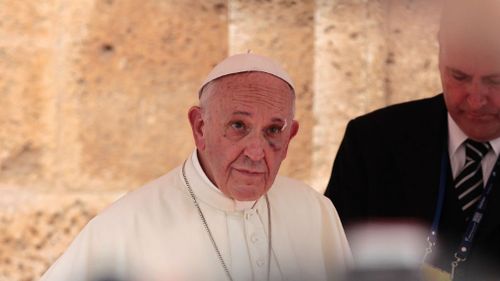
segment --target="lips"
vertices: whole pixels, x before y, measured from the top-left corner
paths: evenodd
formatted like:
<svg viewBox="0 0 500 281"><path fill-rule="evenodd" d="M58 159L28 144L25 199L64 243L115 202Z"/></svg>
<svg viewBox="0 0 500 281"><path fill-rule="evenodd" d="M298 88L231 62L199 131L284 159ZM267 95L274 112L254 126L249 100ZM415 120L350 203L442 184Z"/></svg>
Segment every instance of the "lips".
<svg viewBox="0 0 500 281"><path fill-rule="evenodd" d="M466 117L470 120L477 121L489 121L495 118L493 114L489 114L473 113L466 113Z"/></svg>
<svg viewBox="0 0 500 281"><path fill-rule="evenodd" d="M233 169L242 174L249 176L261 176L265 173L261 171L252 170L237 168L233 168Z"/></svg>

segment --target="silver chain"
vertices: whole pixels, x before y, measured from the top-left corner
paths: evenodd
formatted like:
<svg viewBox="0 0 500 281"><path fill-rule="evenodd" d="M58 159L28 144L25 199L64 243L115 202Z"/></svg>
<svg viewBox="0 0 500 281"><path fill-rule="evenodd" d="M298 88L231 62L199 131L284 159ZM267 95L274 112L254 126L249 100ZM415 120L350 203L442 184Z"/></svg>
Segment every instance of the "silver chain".
<svg viewBox="0 0 500 281"><path fill-rule="evenodd" d="M234 281L227 266L216 243L212 233L209 227L206 219L202 211L195 195L190 185L185 172L185 166L186 162L184 162L182 168L182 175L187 188L195 206L197 209L199 216L206 231L210 239L214 249L216 253L220 263L222 266L229 280ZM270 214L269 201L266 193L265 199L267 207L268 219L268 256L267 281L270 277L271 250L271 219Z"/></svg>

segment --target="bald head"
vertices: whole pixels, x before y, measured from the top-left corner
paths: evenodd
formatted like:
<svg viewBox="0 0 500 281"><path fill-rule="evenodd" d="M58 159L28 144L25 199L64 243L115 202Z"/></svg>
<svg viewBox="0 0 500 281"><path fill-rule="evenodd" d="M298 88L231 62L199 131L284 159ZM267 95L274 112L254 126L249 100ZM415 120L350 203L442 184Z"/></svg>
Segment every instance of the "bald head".
<svg viewBox="0 0 500 281"><path fill-rule="evenodd" d="M482 52L489 51L494 51L498 52L500 48L500 0L445 0L442 13L439 40L441 48L451 45L458 45L474 48L478 51Z"/></svg>

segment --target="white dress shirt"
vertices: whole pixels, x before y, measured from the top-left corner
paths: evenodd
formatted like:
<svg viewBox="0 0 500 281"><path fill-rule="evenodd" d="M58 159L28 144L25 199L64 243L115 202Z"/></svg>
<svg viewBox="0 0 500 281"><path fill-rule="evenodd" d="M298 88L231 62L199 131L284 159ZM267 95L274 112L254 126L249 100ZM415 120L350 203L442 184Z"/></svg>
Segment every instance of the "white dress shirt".
<svg viewBox="0 0 500 281"><path fill-rule="evenodd" d="M468 138L468 137L459 127L450 115L448 113L449 146L448 144L450 160L453 176L453 178L456 178L464 167L466 158L466 151L464 143ZM496 161L500 152L500 137L489 141L492 148L485 156L482 161L482 169L484 182L486 183L494 167Z"/></svg>

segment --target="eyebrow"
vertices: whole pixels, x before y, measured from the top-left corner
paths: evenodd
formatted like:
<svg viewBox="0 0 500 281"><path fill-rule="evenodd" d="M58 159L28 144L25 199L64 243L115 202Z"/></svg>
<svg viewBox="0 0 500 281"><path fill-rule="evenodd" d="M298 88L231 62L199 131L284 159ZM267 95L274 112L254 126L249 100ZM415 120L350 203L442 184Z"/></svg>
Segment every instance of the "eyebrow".
<svg viewBox="0 0 500 281"><path fill-rule="evenodd" d="M462 71L451 67L447 67L447 70L461 75L470 76L468 73ZM493 74L482 76L482 78L484 78L488 79L500 77L500 73L493 73Z"/></svg>
<svg viewBox="0 0 500 281"><path fill-rule="evenodd" d="M251 116L253 115L249 112L241 111L235 111L231 114L234 115L240 115L247 116ZM281 122L286 123L286 119L281 118L277 117L274 117L270 120L273 122Z"/></svg>
<svg viewBox="0 0 500 281"><path fill-rule="evenodd" d="M248 112L240 111L236 111L231 114L236 115L240 115L251 116L252 114Z"/></svg>
<svg viewBox="0 0 500 281"><path fill-rule="evenodd" d="M494 78L498 78L500 77L500 73L496 73L494 74L488 75L483 78L491 79Z"/></svg>
<svg viewBox="0 0 500 281"><path fill-rule="evenodd" d="M469 76L470 75L465 72L455 68L451 67L447 67L447 70L452 72L460 74Z"/></svg>

